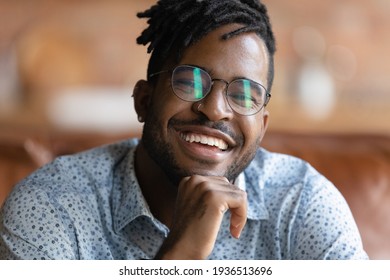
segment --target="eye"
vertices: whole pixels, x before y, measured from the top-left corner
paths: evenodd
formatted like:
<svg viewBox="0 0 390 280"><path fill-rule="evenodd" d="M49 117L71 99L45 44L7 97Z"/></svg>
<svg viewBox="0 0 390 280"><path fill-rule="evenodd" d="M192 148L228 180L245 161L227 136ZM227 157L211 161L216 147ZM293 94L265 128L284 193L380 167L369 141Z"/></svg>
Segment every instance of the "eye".
<svg viewBox="0 0 390 280"><path fill-rule="evenodd" d="M232 103L239 107L249 109L256 108L261 105L261 92L259 93L257 85L249 80L243 79L233 81L229 86L228 91L228 97Z"/></svg>
<svg viewBox="0 0 390 280"><path fill-rule="evenodd" d="M173 84L174 90L184 94L192 94L194 89L194 81L190 79L180 78L182 79L175 79L174 83Z"/></svg>
<svg viewBox="0 0 390 280"><path fill-rule="evenodd" d="M174 92L178 97L183 99L187 101L196 101L201 99L205 97L209 92L211 88L212 84L211 78L207 72L201 68L188 65L180 65L174 69L171 82Z"/></svg>
<svg viewBox="0 0 390 280"><path fill-rule="evenodd" d="M240 92L236 92L238 93L229 93L228 97L230 101L231 101L238 106L245 108L254 108L258 106L258 102L252 96L248 96Z"/></svg>

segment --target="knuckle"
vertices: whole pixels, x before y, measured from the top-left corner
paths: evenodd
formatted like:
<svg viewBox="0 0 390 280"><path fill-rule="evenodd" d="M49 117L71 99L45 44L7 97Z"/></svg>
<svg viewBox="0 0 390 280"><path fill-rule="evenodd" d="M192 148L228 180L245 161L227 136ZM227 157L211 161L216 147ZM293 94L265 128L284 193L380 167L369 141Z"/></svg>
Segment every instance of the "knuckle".
<svg viewBox="0 0 390 280"><path fill-rule="evenodd" d="M203 192L203 196L202 196L205 201L215 201L218 197L217 193L213 189L209 188L207 184L204 184L202 187Z"/></svg>
<svg viewBox="0 0 390 280"><path fill-rule="evenodd" d="M230 192L231 196L235 197L236 199L243 200L247 200L247 193L244 191L240 189L235 189Z"/></svg>

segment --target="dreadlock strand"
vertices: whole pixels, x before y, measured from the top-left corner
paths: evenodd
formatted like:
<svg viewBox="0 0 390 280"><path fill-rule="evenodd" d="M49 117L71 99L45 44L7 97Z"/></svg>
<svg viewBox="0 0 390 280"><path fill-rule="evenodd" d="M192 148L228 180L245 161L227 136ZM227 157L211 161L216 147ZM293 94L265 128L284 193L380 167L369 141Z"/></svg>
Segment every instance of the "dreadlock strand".
<svg viewBox="0 0 390 280"><path fill-rule="evenodd" d="M273 67L273 55L275 51L275 41L266 8L259 0L228 0L224 1L216 0L159 0L155 5L143 12L137 14L138 17L147 19L148 26L137 39L137 44L148 45L148 53L152 52L148 67L148 76L154 72L160 71L168 59L173 58L179 61L181 56L185 49L198 41L212 31L224 25L234 23L241 24L243 27L222 36L222 39L226 40L241 33L254 32L263 39L270 55L270 65ZM273 68L271 70L273 77Z"/></svg>

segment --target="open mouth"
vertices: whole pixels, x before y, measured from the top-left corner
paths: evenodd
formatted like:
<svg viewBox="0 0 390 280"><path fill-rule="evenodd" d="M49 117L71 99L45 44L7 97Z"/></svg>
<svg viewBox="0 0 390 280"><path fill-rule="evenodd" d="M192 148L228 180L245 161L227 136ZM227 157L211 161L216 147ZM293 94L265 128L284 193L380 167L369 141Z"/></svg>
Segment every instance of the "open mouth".
<svg viewBox="0 0 390 280"><path fill-rule="evenodd" d="M181 131L180 136L184 141L191 143L198 143L212 147L216 147L220 149L221 151L225 151L228 149L228 145L224 140L214 137L200 134L192 133L186 133L182 132Z"/></svg>

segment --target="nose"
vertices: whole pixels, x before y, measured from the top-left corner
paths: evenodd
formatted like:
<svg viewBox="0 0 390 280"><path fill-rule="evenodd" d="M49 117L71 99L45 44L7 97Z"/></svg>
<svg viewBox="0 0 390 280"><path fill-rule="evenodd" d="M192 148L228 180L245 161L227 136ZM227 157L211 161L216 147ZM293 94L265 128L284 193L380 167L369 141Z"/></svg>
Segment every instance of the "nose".
<svg viewBox="0 0 390 280"><path fill-rule="evenodd" d="M211 121L229 120L233 117L234 113L227 101L226 97L226 93L228 82L224 80L220 79L213 79L213 83L210 91L205 98L201 100L202 106L198 107L196 104L198 111L204 114Z"/></svg>

